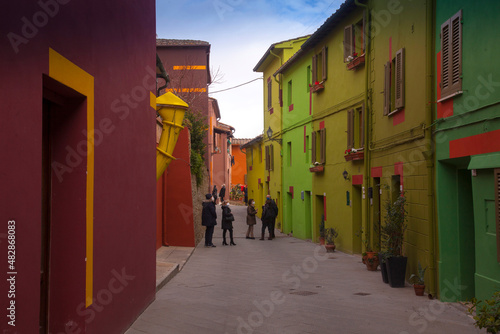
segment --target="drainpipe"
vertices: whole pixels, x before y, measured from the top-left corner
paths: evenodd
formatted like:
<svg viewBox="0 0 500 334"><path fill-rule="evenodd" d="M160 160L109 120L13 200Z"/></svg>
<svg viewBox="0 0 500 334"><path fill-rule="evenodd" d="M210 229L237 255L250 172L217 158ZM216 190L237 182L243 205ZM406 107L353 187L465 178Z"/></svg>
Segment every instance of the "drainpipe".
<svg viewBox="0 0 500 334"><path fill-rule="evenodd" d="M428 201L427 205L428 211L429 228L428 249L428 272L430 277L428 289L429 297L437 296L436 294L437 278L435 244L437 234L435 210L434 185L434 145L431 128L425 129L425 142L430 144L425 154L428 179L427 182ZM434 0L426 3L426 55L427 59L426 66L426 101L433 101L434 91L434 78L433 74L434 62L434 33L435 29L433 17L434 17ZM434 103L427 103L426 110L426 124L430 125L433 124L434 107Z"/></svg>
<svg viewBox="0 0 500 334"><path fill-rule="evenodd" d="M369 148L370 136L369 138L370 132L370 111L369 96L370 92L369 85L369 76L370 54L370 46L371 42L370 33L371 29L370 28L371 18L369 6L361 3L357 0L355 0L355 5L364 9L366 14L365 39L366 37L365 60L365 87L364 110L364 128L365 136L364 134L365 141L364 145L365 149L364 166L365 164L364 176L365 192L367 194L370 183L370 168L371 156ZM370 232L370 243L373 248L374 241L374 231L371 231L370 216L370 201L367 195L365 200L365 230Z"/></svg>
<svg viewBox="0 0 500 334"><path fill-rule="evenodd" d="M168 92L156 98L156 108L162 119L163 127L159 143L157 148L157 180L161 177L171 161L176 159L172 155L174 149L180 132L183 128L182 123L185 112L189 106L181 99L171 92Z"/></svg>

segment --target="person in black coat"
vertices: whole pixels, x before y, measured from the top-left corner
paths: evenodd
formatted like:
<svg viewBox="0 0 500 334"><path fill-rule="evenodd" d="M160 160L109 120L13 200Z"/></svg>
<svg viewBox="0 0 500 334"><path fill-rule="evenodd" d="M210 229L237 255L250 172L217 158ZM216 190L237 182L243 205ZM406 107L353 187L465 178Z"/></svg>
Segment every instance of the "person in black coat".
<svg viewBox="0 0 500 334"><path fill-rule="evenodd" d="M221 226L223 230L223 245L228 245L226 241L226 233L229 229L230 239L230 245L232 246L237 244L234 243L233 236L233 228L232 221L234 221L234 217L229 207L229 203L228 201L224 201L221 206L222 210L222 217Z"/></svg>
<svg viewBox="0 0 500 334"><path fill-rule="evenodd" d="M262 217L261 215L262 227L261 236L260 240L264 240L265 229L267 228L269 231L269 240L273 240L275 236L274 237L274 232L275 220L278 214L278 208L275 202L271 198L268 194L265 205L263 208Z"/></svg>
<svg viewBox="0 0 500 334"><path fill-rule="evenodd" d="M206 200L202 204L203 209L202 210L202 226L206 226L205 241L205 247L217 247L212 243L212 239L214 230L214 226L217 225L217 220L216 222L217 217L214 199L211 194L206 194Z"/></svg>
<svg viewBox="0 0 500 334"><path fill-rule="evenodd" d="M224 200L226 189L225 184L223 184L219 193L219 197L221 202L221 205Z"/></svg>
<svg viewBox="0 0 500 334"><path fill-rule="evenodd" d="M217 187L218 186L214 185L212 193L212 195L214 203L217 203L218 192Z"/></svg>

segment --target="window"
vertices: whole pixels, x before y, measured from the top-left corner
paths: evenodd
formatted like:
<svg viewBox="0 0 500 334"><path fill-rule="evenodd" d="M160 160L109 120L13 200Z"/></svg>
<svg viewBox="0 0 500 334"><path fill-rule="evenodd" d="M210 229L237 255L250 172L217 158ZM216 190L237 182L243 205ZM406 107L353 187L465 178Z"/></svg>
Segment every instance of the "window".
<svg viewBox="0 0 500 334"><path fill-rule="evenodd" d="M287 92L288 96L287 101L288 106L291 106L292 104L292 80L288 81L288 88Z"/></svg>
<svg viewBox="0 0 500 334"><path fill-rule="evenodd" d="M308 152L309 148L309 136L306 136L305 140L305 144L304 151L306 153L305 156L305 162L308 163L309 163L309 156Z"/></svg>
<svg viewBox="0 0 500 334"><path fill-rule="evenodd" d="M326 129L320 129L322 130L312 132L312 143L311 162L314 163L318 162L322 164L326 163Z"/></svg>
<svg viewBox="0 0 500 334"><path fill-rule="evenodd" d="M259 145L259 162L262 163L262 145Z"/></svg>
<svg viewBox="0 0 500 334"><path fill-rule="evenodd" d="M307 66L306 73L306 90L309 94L310 88L311 83L312 85L311 78L311 66Z"/></svg>
<svg viewBox="0 0 500 334"><path fill-rule="evenodd" d="M364 147L364 105L353 109L348 110L348 115L347 120L348 118L347 131L347 149L351 149L354 148L359 149Z"/></svg>
<svg viewBox="0 0 500 334"><path fill-rule="evenodd" d="M324 82L327 78L327 48L328 47L324 46L321 52L313 56L312 61L312 79L313 83L320 81L319 79L320 77L322 82L323 80Z"/></svg>
<svg viewBox="0 0 500 334"><path fill-rule="evenodd" d="M287 152L289 160L288 163L289 166L292 166L292 144L291 142L287 142Z"/></svg>
<svg viewBox="0 0 500 334"><path fill-rule="evenodd" d="M405 64L404 47L396 52L396 56L391 61L386 63L384 71L385 76L384 81L384 115L388 115L400 109L404 108L405 101L404 97L405 93L405 78L404 74Z"/></svg>
<svg viewBox="0 0 500 334"><path fill-rule="evenodd" d="M365 24L365 20L363 15L363 19L354 24L349 25L344 28L344 39L343 44L344 58L344 62L350 62L355 55L360 55L365 53L365 46L366 44L365 39L366 35L364 30Z"/></svg>
<svg viewBox="0 0 500 334"><path fill-rule="evenodd" d="M272 81L270 76L267 81L267 106L268 110L271 110L272 108Z"/></svg>
<svg viewBox="0 0 500 334"><path fill-rule="evenodd" d="M274 154L273 145L270 145L265 147L266 170L268 170L269 171L274 169Z"/></svg>
<svg viewBox="0 0 500 334"><path fill-rule="evenodd" d="M462 86L462 25L461 21L462 17L462 12L461 10L441 25L441 97L447 97L455 94L461 92Z"/></svg>

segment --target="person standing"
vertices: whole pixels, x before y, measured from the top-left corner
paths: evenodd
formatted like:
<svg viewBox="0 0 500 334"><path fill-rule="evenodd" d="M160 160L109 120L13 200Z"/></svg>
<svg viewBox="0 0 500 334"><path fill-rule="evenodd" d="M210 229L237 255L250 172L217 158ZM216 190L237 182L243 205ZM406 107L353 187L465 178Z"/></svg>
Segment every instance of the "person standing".
<svg viewBox="0 0 500 334"><path fill-rule="evenodd" d="M218 193L217 187L215 184L212 191L212 196L214 199L214 203L218 202L217 201Z"/></svg>
<svg viewBox="0 0 500 334"><path fill-rule="evenodd" d="M263 208L262 219L261 217L262 223L262 227L261 236L260 240L264 240L265 232L266 227L269 231L269 235L268 239L271 240L274 238L274 229L275 219L278 213L278 209L275 203L271 198L269 194L267 197L266 202Z"/></svg>
<svg viewBox="0 0 500 334"><path fill-rule="evenodd" d="M256 223L256 219L257 209L255 209L255 202L253 199L249 199L249 204L247 208L247 221L248 229L246 235L246 239L255 239L253 230Z"/></svg>
<svg viewBox="0 0 500 334"><path fill-rule="evenodd" d="M243 192L244 190L244 201L245 205L248 205L248 191L247 186L245 186Z"/></svg>
<svg viewBox="0 0 500 334"><path fill-rule="evenodd" d="M206 194L206 200L202 204L203 209L202 210L202 226L206 226L205 241L205 247L216 247L212 242L213 233L214 231L214 226L218 224L216 221L217 217L214 198L211 194Z"/></svg>
<svg viewBox="0 0 500 334"><path fill-rule="evenodd" d="M232 222L234 221L234 217L229 206L229 202L227 201L223 201L221 206L222 210L222 217L221 226L223 230L223 245L228 245L226 241L226 233L229 229L230 241L230 245L232 246L237 244L234 243L233 236L233 227Z"/></svg>
<svg viewBox="0 0 500 334"><path fill-rule="evenodd" d="M221 205L224 200L225 195L226 191L226 189L225 184L223 184L219 193L219 197L221 202Z"/></svg>
<svg viewBox="0 0 500 334"><path fill-rule="evenodd" d="M271 197L270 195L267 195L266 203L268 199L269 200L271 201L270 206L272 210L272 216L270 220L270 224L269 228L270 232L270 238L271 240L275 238L275 222L278 215L279 211L278 207L275 201Z"/></svg>

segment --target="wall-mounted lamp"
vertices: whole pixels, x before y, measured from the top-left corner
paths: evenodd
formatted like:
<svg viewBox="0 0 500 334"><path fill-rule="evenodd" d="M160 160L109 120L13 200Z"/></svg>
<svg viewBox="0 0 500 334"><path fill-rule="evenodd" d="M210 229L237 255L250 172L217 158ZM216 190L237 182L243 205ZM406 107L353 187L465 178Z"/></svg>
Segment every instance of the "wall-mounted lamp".
<svg viewBox="0 0 500 334"><path fill-rule="evenodd" d="M273 132L270 126L269 126L268 130L266 132L267 135L269 140L273 141L277 141L281 146L282 143L282 139L280 139L272 138Z"/></svg>
<svg viewBox="0 0 500 334"><path fill-rule="evenodd" d="M348 172L345 170L344 170L342 174L342 176L343 176L345 180L350 180Z"/></svg>

